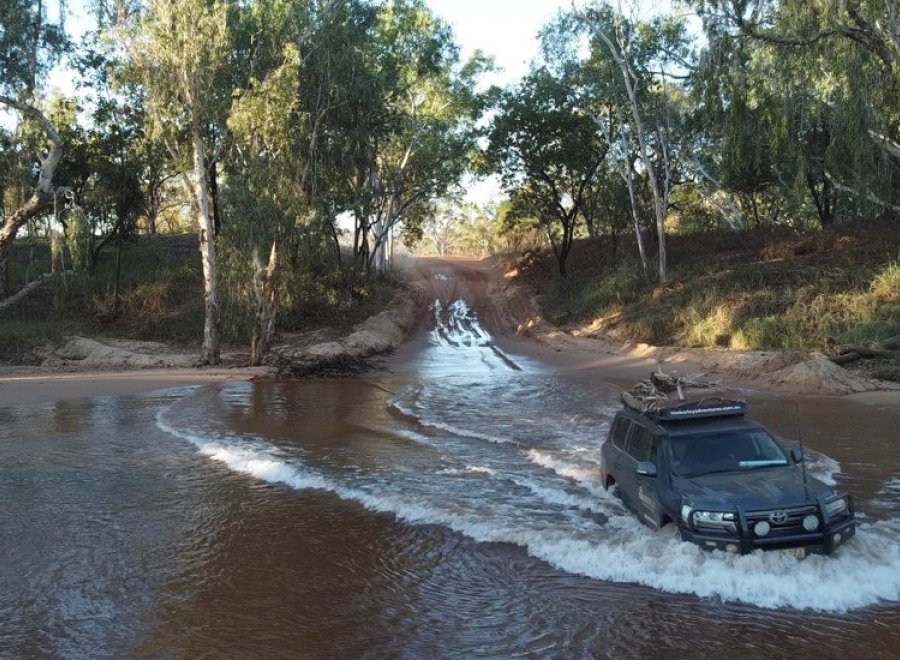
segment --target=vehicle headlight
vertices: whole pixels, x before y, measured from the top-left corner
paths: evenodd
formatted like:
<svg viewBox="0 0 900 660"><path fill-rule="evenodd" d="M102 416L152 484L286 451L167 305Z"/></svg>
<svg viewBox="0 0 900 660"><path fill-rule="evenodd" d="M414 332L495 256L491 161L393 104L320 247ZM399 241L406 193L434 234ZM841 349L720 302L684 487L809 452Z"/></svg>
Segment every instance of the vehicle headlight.
<svg viewBox="0 0 900 660"><path fill-rule="evenodd" d="M849 509L846 498L842 496L838 496L838 497L827 502L825 506L826 512L829 518L838 518L846 515Z"/></svg>
<svg viewBox="0 0 900 660"><path fill-rule="evenodd" d="M806 516L802 520L802 527L808 532L812 532L819 528L819 519L815 514L811 514Z"/></svg>
<svg viewBox="0 0 900 660"><path fill-rule="evenodd" d="M695 527L704 527L724 530L732 532L736 532L735 517L735 513L706 511L694 511L692 515L693 523Z"/></svg>

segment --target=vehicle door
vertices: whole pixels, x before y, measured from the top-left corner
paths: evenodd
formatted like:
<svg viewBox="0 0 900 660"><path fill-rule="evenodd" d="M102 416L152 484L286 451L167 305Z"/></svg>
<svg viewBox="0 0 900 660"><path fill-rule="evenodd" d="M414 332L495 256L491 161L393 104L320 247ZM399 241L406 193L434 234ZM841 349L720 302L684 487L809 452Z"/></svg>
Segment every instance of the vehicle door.
<svg viewBox="0 0 900 660"><path fill-rule="evenodd" d="M623 458L626 454L627 448L628 437L634 424L627 417L619 416L615 421L610 434L609 447L604 459L606 462L605 469L607 473L612 476L616 483L619 491L619 495L625 500L627 496L624 494L621 479L623 475L622 464Z"/></svg>
<svg viewBox="0 0 900 660"><path fill-rule="evenodd" d="M640 429L646 436L646 443L643 437L636 445L640 446L639 453L633 457L639 462L652 462L657 467L657 476L649 476L638 474L636 465L635 472L637 500L640 507L640 514L653 528L659 528L663 515L663 508L659 497L660 489L660 480L663 476L659 474L660 458L659 454L662 442L662 438L645 429Z"/></svg>
<svg viewBox="0 0 900 660"><path fill-rule="evenodd" d="M615 467L615 476L619 490L619 494L625 504L634 511L638 512L637 503L636 463L631 455L634 439L640 431L640 426L629 419L622 417L622 429L618 429L613 439L615 445L619 450L617 454L617 461Z"/></svg>
<svg viewBox="0 0 900 660"><path fill-rule="evenodd" d="M627 450L622 459L621 471L629 494L629 505L636 514L654 527L658 527L659 519L658 511L659 505L656 490L656 477L639 475L637 469L640 463L650 461L656 463L655 439L652 433L647 429L636 424L630 435Z"/></svg>

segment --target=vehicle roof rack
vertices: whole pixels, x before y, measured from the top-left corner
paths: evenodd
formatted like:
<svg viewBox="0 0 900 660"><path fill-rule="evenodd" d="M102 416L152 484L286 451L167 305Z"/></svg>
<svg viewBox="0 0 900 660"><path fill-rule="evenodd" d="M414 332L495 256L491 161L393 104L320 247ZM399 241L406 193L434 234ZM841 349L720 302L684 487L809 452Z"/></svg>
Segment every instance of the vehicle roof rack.
<svg viewBox="0 0 900 660"><path fill-rule="evenodd" d="M718 383L705 379L704 375L678 376L675 372L667 373L657 370L651 374L650 378L639 382L630 391L622 394L622 401L625 406L641 414L663 421L741 415L746 412L747 406L740 392L718 388Z"/></svg>

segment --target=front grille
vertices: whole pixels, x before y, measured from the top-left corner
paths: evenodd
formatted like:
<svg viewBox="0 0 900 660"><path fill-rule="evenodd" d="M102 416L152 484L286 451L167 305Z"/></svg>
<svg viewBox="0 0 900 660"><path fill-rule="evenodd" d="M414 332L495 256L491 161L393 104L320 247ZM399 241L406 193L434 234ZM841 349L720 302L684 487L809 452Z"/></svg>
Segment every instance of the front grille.
<svg viewBox="0 0 900 660"><path fill-rule="evenodd" d="M802 521L805 516L812 514L818 514L818 508L814 505L806 505L806 506L772 510L747 512L746 515L747 524L751 531L756 523L763 520L767 521L771 526L771 530L767 536L768 537L808 533L803 529ZM777 511L783 511L786 515L786 520L782 523L773 523L769 516Z"/></svg>

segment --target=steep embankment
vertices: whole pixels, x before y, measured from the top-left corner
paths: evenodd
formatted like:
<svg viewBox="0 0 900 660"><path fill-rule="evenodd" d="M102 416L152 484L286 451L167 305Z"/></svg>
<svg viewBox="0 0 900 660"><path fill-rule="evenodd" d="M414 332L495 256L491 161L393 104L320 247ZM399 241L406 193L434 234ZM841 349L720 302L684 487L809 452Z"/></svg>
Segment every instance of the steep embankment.
<svg viewBox="0 0 900 660"><path fill-rule="evenodd" d="M871 345L900 333L900 226L872 222L866 225L849 225L805 236L773 232L673 238L670 245L671 277L666 285L645 284L627 246L600 241L578 243L569 261L569 277L564 281L554 275L556 263L551 254L528 255L509 266L511 281L533 292L538 312L573 338L594 339L606 350L617 355L643 357L672 364L689 362L702 368L732 373L744 379L775 384L802 391L849 393L896 387L883 381L900 377L900 359L861 360L844 369L827 359L846 345Z"/></svg>

